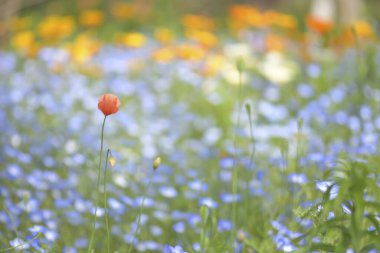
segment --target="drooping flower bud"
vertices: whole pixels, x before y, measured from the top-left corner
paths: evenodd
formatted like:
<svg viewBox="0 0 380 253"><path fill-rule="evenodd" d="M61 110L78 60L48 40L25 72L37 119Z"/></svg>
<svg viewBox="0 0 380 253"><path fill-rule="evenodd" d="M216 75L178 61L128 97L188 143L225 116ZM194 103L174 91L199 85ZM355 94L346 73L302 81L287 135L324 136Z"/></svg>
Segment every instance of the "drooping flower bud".
<svg viewBox="0 0 380 253"><path fill-rule="evenodd" d="M154 160L153 165L153 169L155 170L160 166L161 162L161 158L159 157L158 157Z"/></svg>

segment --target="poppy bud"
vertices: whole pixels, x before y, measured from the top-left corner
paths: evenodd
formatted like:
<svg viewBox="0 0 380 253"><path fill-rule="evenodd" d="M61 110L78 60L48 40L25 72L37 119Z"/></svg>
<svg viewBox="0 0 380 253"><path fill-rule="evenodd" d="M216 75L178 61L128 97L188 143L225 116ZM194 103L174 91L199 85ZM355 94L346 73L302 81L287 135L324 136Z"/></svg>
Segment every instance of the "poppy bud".
<svg viewBox="0 0 380 253"><path fill-rule="evenodd" d="M112 94L110 94L109 93L101 96L100 100L99 98L98 109L102 111L105 116L107 116L116 113L118 110L120 105L120 101L118 97Z"/></svg>

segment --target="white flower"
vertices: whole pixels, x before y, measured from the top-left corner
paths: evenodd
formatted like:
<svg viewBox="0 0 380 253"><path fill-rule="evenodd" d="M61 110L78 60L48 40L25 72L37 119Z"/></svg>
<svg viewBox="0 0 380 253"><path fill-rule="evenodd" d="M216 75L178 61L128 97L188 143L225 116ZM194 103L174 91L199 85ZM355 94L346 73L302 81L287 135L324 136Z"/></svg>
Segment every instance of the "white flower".
<svg viewBox="0 0 380 253"><path fill-rule="evenodd" d="M299 71L298 67L296 63L287 58L282 54L278 52L271 52L266 55L264 60L258 67L258 71L269 80L277 84L281 85L292 81L295 77Z"/></svg>

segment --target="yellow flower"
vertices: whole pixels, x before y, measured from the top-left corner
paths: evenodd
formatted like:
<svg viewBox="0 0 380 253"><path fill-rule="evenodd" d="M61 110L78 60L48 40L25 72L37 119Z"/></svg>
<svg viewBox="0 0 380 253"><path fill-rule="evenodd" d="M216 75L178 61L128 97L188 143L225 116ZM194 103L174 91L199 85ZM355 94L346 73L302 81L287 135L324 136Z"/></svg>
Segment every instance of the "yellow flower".
<svg viewBox="0 0 380 253"><path fill-rule="evenodd" d="M190 44L181 44L183 45L179 45L176 49L177 56L182 59L187 60L200 60L204 58L205 54L204 50L199 46Z"/></svg>
<svg viewBox="0 0 380 253"><path fill-rule="evenodd" d="M20 51L26 55L30 57L35 57L39 51L39 47L35 41L35 37L33 33L30 31L26 31L15 34L11 39L11 43L14 48Z"/></svg>
<svg viewBox="0 0 380 253"><path fill-rule="evenodd" d="M120 35L119 36L119 41L124 45L128 47L132 47L137 48L144 46L147 40L147 39L143 34L135 32L130 32L132 33L127 33Z"/></svg>
<svg viewBox="0 0 380 253"><path fill-rule="evenodd" d="M213 76L217 74L225 63L225 58L221 55L211 55L205 59L205 62L202 69L201 70L201 74L205 76Z"/></svg>
<svg viewBox="0 0 380 253"><path fill-rule="evenodd" d="M62 39L69 36L73 31L75 23L74 22L73 18L69 16L49 16L42 20L38 27L39 36L49 42L54 42Z"/></svg>
<svg viewBox="0 0 380 253"><path fill-rule="evenodd" d="M197 42L203 46L207 48L211 48L217 45L218 43L218 39L213 33L206 31L195 30L191 30L186 32L186 36L191 39L192 39Z"/></svg>
<svg viewBox="0 0 380 253"><path fill-rule="evenodd" d="M12 38L11 41L12 46L17 49L24 51L28 49L30 46L30 45L34 43L35 37L34 39L34 34L30 31L26 31L15 34Z"/></svg>
<svg viewBox="0 0 380 253"><path fill-rule="evenodd" d="M167 62L171 61L174 57L174 53L172 48L166 47L158 49L155 51L154 51L152 55L153 59L159 62Z"/></svg>
<svg viewBox="0 0 380 253"><path fill-rule="evenodd" d="M155 39L161 43L163 44L167 44L171 43L174 39L174 35L172 31L166 28L157 28L154 33Z"/></svg>
<svg viewBox="0 0 380 253"><path fill-rule="evenodd" d="M280 13L279 12L273 22L275 26L277 26L284 29L291 30L295 30L298 28L298 24L297 20L294 16Z"/></svg>
<svg viewBox="0 0 380 253"><path fill-rule="evenodd" d="M234 6L230 7L229 12L230 26L233 31L237 31L253 26L257 27L258 26L260 27L266 25L264 21L265 21L263 15L255 8L249 5L232 5Z"/></svg>
<svg viewBox="0 0 380 253"><path fill-rule="evenodd" d="M91 28L97 27L101 25L103 23L104 19L104 15L101 11L97 10L86 10L81 13L79 19L80 24L86 27Z"/></svg>
<svg viewBox="0 0 380 253"><path fill-rule="evenodd" d="M127 20L133 16L134 10L133 6L131 4L119 2L120 3L116 3L111 6L111 13L113 17L120 21L124 21Z"/></svg>
<svg viewBox="0 0 380 253"><path fill-rule="evenodd" d="M79 63L83 63L87 61L96 53L97 53L100 47L100 43L97 41L91 38L87 35L85 34L81 34L83 35L79 35L76 39L69 47L70 52L72 57L74 61Z"/></svg>
<svg viewBox="0 0 380 253"><path fill-rule="evenodd" d="M182 23L186 28L190 29L209 30L214 30L215 26L215 23L213 19L204 16L198 15L186 15L182 17Z"/></svg>
<svg viewBox="0 0 380 253"><path fill-rule="evenodd" d="M372 39L375 37L372 26L366 21L362 20L358 20L360 21L356 21L352 26L356 34L359 38L363 38Z"/></svg>

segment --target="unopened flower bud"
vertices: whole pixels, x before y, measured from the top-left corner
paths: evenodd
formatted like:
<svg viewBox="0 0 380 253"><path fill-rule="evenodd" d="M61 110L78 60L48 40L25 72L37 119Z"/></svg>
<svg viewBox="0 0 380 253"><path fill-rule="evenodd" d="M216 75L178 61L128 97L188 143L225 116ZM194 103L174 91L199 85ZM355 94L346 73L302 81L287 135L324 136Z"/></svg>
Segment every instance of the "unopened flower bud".
<svg viewBox="0 0 380 253"><path fill-rule="evenodd" d="M161 162L161 158L159 157L158 157L154 160L153 165L153 169L155 170L160 166Z"/></svg>

